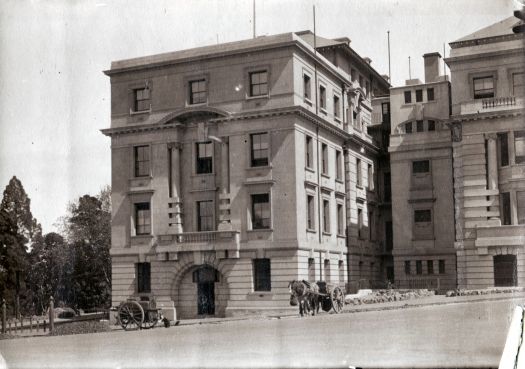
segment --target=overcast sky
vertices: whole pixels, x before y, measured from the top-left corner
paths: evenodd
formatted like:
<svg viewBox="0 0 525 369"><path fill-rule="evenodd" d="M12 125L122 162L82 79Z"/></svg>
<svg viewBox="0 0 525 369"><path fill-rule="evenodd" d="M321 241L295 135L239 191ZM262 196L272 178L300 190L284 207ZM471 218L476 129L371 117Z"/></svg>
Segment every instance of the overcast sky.
<svg viewBox="0 0 525 369"><path fill-rule="evenodd" d="M4 189L13 174L21 180L31 200L31 209L46 233L54 230L53 223L65 212L67 203L84 194L96 194L105 185L110 183L110 139L102 135L99 130L110 126L110 81L102 72L110 67L110 61L213 44L252 38L252 0L209 0L191 1L157 0L141 1L81 0L45 1L3 0L0 4L0 190ZM412 76L423 78L422 54L435 51L443 52L443 43L447 43L512 15L515 0L261 0L256 0L256 35L267 35L313 28L312 5L316 5L317 34L328 38L347 36L352 40L351 46L362 56L368 56L379 73L388 74L387 33L390 29L392 81L397 86L408 78L408 55L412 58Z"/></svg>

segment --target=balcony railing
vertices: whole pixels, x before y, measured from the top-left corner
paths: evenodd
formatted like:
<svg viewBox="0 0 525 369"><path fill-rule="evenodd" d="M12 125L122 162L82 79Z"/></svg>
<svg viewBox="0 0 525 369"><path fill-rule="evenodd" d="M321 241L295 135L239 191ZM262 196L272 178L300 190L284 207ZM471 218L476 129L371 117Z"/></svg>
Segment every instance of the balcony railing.
<svg viewBox="0 0 525 369"><path fill-rule="evenodd" d="M525 108L524 97L507 96L509 97L501 97L485 99L479 99L475 100L465 101L460 104L460 110L461 114L467 114L484 113L496 111L509 110L514 109Z"/></svg>
<svg viewBox="0 0 525 369"><path fill-rule="evenodd" d="M506 97L487 99L482 100L482 109L488 109L503 106L512 106L516 105L516 98L512 96L510 97Z"/></svg>
<svg viewBox="0 0 525 369"><path fill-rule="evenodd" d="M164 235L159 236L159 242L162 244L174 244L172 243L181 244L209 243L218 242L238 242L239 231L203 231L201 232L188 232L176 234Z"/></svg>

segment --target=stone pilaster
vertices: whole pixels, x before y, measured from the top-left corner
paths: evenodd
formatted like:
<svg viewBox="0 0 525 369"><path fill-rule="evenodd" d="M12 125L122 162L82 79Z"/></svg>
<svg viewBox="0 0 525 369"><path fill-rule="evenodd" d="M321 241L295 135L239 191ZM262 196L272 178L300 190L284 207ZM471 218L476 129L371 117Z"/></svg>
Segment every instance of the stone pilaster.
<svg viewBox="0 0 525 369"><path fill-rule="evenodd" d="M168 201L170 221L169 220L170 229L170 233L175 234L181 233L183 232L181 186L181 153L182 145L179 143L174 143L169 145L171 155L170 162L171 163L170 168L170 193L171 195Z"/></svg>
<svg viewBox="0 0 525 369"><path fill-rule="evenodd" d="M229 145L228 138L222 138L221 149L221 180L219 198L219 220L218 231L225 231L232 230L231 219L230 187L229 184Z"/></svg>

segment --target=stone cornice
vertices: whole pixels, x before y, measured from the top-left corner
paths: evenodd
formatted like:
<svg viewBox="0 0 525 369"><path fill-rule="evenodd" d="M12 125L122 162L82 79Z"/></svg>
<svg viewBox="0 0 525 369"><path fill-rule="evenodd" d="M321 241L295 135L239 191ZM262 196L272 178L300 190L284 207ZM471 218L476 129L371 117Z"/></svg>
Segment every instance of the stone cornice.
<svg viewBox="0 0 525 369"><path fill-rule="evenodd" d="M492 112L482 113L476 113L460 115L455 115L451 116L449 120L445 123L457 123L467 121L473 121L489 119L495 119L520 116L524 115L524 109L515 109L511 110L497 111Z"/></svg>
<svg viewBox="0 0 525 369"><path fill-rule="evenodd" d="M471 46L487 44L512 40L523 38L523 34L509 34L505 35L502 35L482 38L459 41L451 42L449 44L452 49Z"/></svg>
<svg viewBox="0 0 525 369"><path fill-rule="evenodd" d="M507 49L489 52L478 52L471 54L456 56L452 56L444 59L447 64L462 61L472 60L479 59L484 59L492 57L503 56L508 56L514 54L519 54L523 55L524 51L524 47L512 49Z"/></svg>

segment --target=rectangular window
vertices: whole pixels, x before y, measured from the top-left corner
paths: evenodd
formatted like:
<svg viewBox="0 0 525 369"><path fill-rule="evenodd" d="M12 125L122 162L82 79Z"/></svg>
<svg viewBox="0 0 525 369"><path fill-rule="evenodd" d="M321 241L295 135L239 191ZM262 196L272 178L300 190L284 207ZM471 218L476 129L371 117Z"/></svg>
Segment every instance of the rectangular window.
<svg viewBox="0 0 525 369"><path fill-rule="evenodd" d="M439 274L445 274L445 260L439 260Z"/></svg>
<svg viewBox="0 0 525 369"><path fill-rule="evenodd" d="M306 151L306 167L311 168L313 168L313 141L312 137L308 136L306 136L306 142L305 144L306 148L305 153Z"/></svg>
<svg viewBox="0 0 525 369"><path fill-rule="evenodd" d="M213 231L215 227L214 226L214 210L213 201L198 201L197 204L197 229L199 232L206 231Z"/></svg>
<svg viewBox="0 0 525 369"><path fill-rule="evenodd" d="M343 283L345 279L344 264L343 260L339 260L338 264L339 276L339 282L342 283Z"/></svg>
<svg viewBox="0 0 525 369"><path fill-rule="evenodd" d="M268 75L267 71L256 71L258 72L253 72L249 74L250 82L250 96L254 97L257 96L263 96L268 95Z"/></svg>
<svg viewBox="0 0 525 369"><path fill-rule="evenodd" d="M525 224L525 191L517 191L516 194L517 204L517 208L518 224Z"/></svg>
<svg viewBox="0 0 525 369"><path fill-rule="evenodd" d="M368 176L368 189L371 191L373 191L375 187L374 184L374 173L372 164L368 164L368 172L367 170Z"/></svg>
<svg viewBox="0 0 525 369"><path fill-rule="evenodd" d="M344 212L343 205L341 204L337 204L337 215L338 231L338 235L343 236L345 235L344 218Z"/></svg>
<svg viewBox="0 0 525 369"><path fill-rule="evenodd" d="M316 278L315 273L315 259L313 258L308 258L308 281L313 282L315 282Z"/></svg>
<svg viewBox="0 0 525 369"><path fill-rule="evenodd" d="M356 178L357 186L362 186L362 164L360 159L358 157L356 160Z"/></svg>
<svg viewBox="0 0 525 369"><path fill-rule="evenodd" d="M359 239L363 239L363 213L362 209L358 208L358 237Z"/></svg>
<svg viewBox="0 0 525 369"><path fill-rule="evenodd" d="M516 164L520 164L525 163L525 131L516 131L518 132L514 132L515 140L514 144L515 148L515 160Z"/></svg>
<svg viewBox="0 0 525 369"><path fill-rule="evenodd" d="M308 209L307 218L307 228L310 230L315 230L315 203L314 196L310 195L307 195L307 205Z"/></svg>
<svg viewBox="0 0 525 369"><path fill-rule="evenodd" d="M495 94L494 93L494 80L492 76L474 78L473 81L474 99L487 98L493 98Z"/></svg>
<svg viewBox="0 0 525 369"><path fill-rule="evenodd" d="M525 73L515 73L512 75L513 83L513 95L516 96L521 96L525 94Z"/></svg>
<svg viewBox="0 0 525 369"><path fill-rule="evenodd" d="M326 144L322 144L321 148L322 150L322 173L326 175L328 175L328 147Z"/></svg>
<svg viewBox="0 0 525 369"><path fill-rule="evenodd" d="M417 89L419 90L416 90L416 102L422 102L423 100L423 91L421 89Z"/></svg>
<svg viewBox="0 0 525 369"><path fill-rule="evenodd" d="M135 235L147 235L151 234L151 220L150 207L150 203L135 203Z"/></svg>
<svg viewBox="0 0 525 369"><path fill-rule="evenodd" d="M509 160L508 139L508 134L506 133L498 133L497 136L498 137L499 153L500 165L501 167L510 165L509 164Z"/></svg>
<svg viewBox="0 0 525 369"><path fill-rule="evenodd" d="M135 146L134 149L135 173L135 177L142 177L150 175L150 150L149 146Z"/></svg>
<svg viewBox="0 0 525 369"><path fill-rule="evenodd" d="M333 96L334 113L334 117L336 118L340 118L340 98L336 95Z"/></svg>
<svg viewBox="0 0 525 369"><path fill-rule="evenodd" d="M189 95L190 93L189 99L189 103L192 104L198 104L205 103L207 99L206 88L206 81L203 79L199 80L191 81L189 83Z"/></svg>
<svg viewBox="0 0 525 369"><path fill-rule="evenodd" d="M411 264L410 260L405 260L404 263L405 274L410 275L411 273Z"/></svg>
<svg viewBox="0 0 525 369"><path fill-rule="evenodd" d="M416 123L416 131L419 132L423 132L424 130L424 124L423 120L417 120Z"/></svg>
<svg viewBox="0 0 525 369"><path fill-rule="evenodd" d="M142 88L140 89L135 89L134 92L134 110L135 112L146 111L150 109L150 92L149 88Z"/></svg>
<svg viewBox="0 0 525 369"><path fill-rule="evenodd" d="M311 100L311 79L309 75L303 74L303 81L304 99L307 100Z"/></svg>
<svg viewBox="0 0 525 369"><path fill-rule="evenodd" d="M433 120L428 120L428 131L435 131L435 121Z"/></svg>
<svg viewBox="0 0 525 369"><path fill-rule="evenodd" d="M427 273L430 274L434 274L433 264L433 260L427 260Z"/></svg>
<svg viewBox="0 0 525 369"><path fill-rule="evenodd" d="M252 205L252 229L270 229L270 209L269 194L257 194L255 195L251 195Z"/></svg>
<svg viewBox="0 0 525 369"><path fill-rule="evenodd" d="M336 150L336 179L341 180L343 179L343 156L341 152L342 151Z"/></svg>
<svg viewBox="0 0 525 369"><path fill-rule="evenodd" d="M405 124L405 133L410 134L413 132L412 122L409 122Z"/></svg>
<svg viewBox="0 0 525 369"><path fill-rule="evenodd" d="M265 258L263 259L253 259L254 281L254 291L271 291L271 270L270 259Z"/></svg>
<svg viewBox="0 0 525 369"><path fill-rule="evenodd" d="M251 167L267 166L269 163L269 137L268 133L260 133L256 134L251 134Z"/></svg>
<svg viewBox="0 0 525 369"><path fill-rule="evenodd" d="M412 173L414 174L429 173L430 171L430 164L429 160L422 160L420 161L413 161L412 164Z"/></svg>
<svg viewBox="0 0 525 369"><path fill-rule="evenodd" d="M319 86L319 105L321 109L326 109L326 88L323 86Z"/></svg>
<svg viewBox="0 0 525 369"><path fill-rule="evenodd" d="M210 140L209 142L196 143L196 152L197 156L196 165L196 174L207 174L212 173L213 169L213 144Z"/></svg>
<svg viewBox="0 0 525 369"><path fill-rule="evenodd" d="M137 293L147 293L151 292L151 270L150 263L146 262L142 263L136 263L137 281Z"/></svg>
<svg viewBox="0 0 525 369"><path fill-rule="evenodd" d="M501 207L501 220L503 225L511 225L511 210L510 195L509 191L504 193L500 193Z"/></svg>
<svg viewBox="0 0 525 369"><path fill-rule="evenodd" d="M330 260L326 259L324 261L324 269L325 275L324 275L326 283L327 282L331 282L331 271Z"/></svg>
<svg viewBox="0 0 525 369"><path fill-rule="evenodd" d="M417 260L416 263L416 274L421 275L422 273L422 262L421 260Z"/></svg>
<svg viewBox="0 0 525 369"><path fill-rule="evenodd" d="M411 95L411 91L405 91L404 94L404 99L406 104L411 103L412 100Z"/></svg>
<svg viewBox="0 0 525 369"><path fill-rule="evenodd" d="M382 103L382 115L384 116L389 114L389 110L390 104L388 103Z"/></svg>
<svg viewBox="0 0 525 369"><path fill-rule="evenodd" d="M326 233L330 233L330 204L329 200L323 200L323 232Z"/></svg>
<svg viewBox="0 0 525 369"><path fill-rule="evenodd" d="M431 211L430 209L426 209L424 210L415 210L414 213L414 222L417 223L430 223L431 221Z"/></svg>
<svg viewBox="0 0 525 369"><path fill-rule="evenodd" d="M427 101L433 101L434 99L434 88L427 88Z"/></svg>

